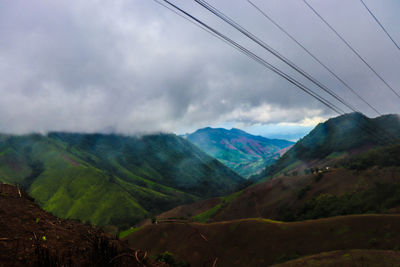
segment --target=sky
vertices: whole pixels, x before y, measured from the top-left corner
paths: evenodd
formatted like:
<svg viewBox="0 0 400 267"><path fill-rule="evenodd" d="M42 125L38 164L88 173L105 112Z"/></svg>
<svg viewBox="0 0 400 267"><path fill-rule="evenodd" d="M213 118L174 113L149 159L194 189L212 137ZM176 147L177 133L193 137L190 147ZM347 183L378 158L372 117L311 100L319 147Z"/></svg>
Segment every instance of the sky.
<svg viewBox="0 0 400 267"><path fill-rule="evenodd" d="M159 132L189 133L203 127L234 127L269 137L296 140L305 134L317 124L337 114L299 89L218 39L151 0L115 0L111 1L83 0L56 1L52 0L3 0L0 4L0 132L20 134L31 132L65 131L82 132L114 132L128 135ZM382 114L400 113L399 99L305 6L302 0L252 0L272 17ZM358 0L308 0L393 88L400 93L400 52L388 38ZM378 116L316 62L244 0L210 0L209 2L299 66L368 116ZM193 1L185 0L170 0L178 5L332 101L315 86L270 54L227 25ZM395 40L400 43L400 2L396 0L364 0Z"/></svg>

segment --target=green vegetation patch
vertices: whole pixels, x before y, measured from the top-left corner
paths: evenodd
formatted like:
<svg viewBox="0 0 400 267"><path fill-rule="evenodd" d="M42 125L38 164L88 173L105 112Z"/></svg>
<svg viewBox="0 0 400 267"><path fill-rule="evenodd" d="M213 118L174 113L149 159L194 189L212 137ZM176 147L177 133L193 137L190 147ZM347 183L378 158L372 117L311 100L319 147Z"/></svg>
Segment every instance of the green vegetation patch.
<svg viewBox="0 0 400 267"><path fill-rule="evenodd" d="M400 145L390 145L392 146L383 147L371 150L367 152L360 155L356 155L345 159L340 162L345 167L349 169L358 170L364 170L374 166L385 167L396 166L400 166Z"/></svg>
<svg viewBox="0 0 400 267"><path fill-rule="evenodd" d="M140 138L116 135L90 134L50 133L46 135L34 134L19 136L0 136L0 181L18 185L29 193L41 207L59 217L76 219L100 226L112 225L125 230L140 221L180 205L190 203L205 198L224 195L236 191L245 180L235 173L182 138L172 134L147 135Z"/></svg>
<svg viewBox="0 0 400 267"><path fill-rule="evenodd" d="M340 196L329 194L321 194L309 200L298 210L287 210L283 215L282 219L286 221L293 221L331 217L335 216L355 214L374 213L384 213L388 209L396 207L400 205L400 184L382 183L377 181L374 186L367 190L359 192L354 192L346 193Z"/></svg>
<svg viewBox="0 0 400 267"><path fill-rule="evenodd" d="M239 191L237 192L225 197L221 197L221 202L208 210L207 210L204 212L192 217L193 220L196 221L205 223L215 215L219 210L227 205L232 201L238 197L239 195L243 193L243 191Z"/></svg>
<svg viewBox="0 0 400 267"><path fill-rule="evenodd" d="M122 239L139 230L141 228L139 227L132 227L124 231L121 231L119 234L119 238Z"/></svg>

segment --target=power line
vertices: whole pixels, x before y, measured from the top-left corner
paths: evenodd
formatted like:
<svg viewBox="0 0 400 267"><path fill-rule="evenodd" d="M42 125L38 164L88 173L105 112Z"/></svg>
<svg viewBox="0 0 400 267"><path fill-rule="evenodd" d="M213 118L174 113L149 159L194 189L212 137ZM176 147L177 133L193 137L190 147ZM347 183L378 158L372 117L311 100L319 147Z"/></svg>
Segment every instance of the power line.
<svg viewBox="0 0 400 267"><path fill-rule="evenodd" d="M360 0L360 1L370 14L375 20L382 29L390 39L396 47L400 50L400 47L399 46L391 36L385 28L378 19L368 7L363 0Z"/></svg>
<svg viewBox="0 0 400 267"><path fill-rule="evenodd" d="M277 51L253 34L247 30L237 23L232 19L217 9L205 1L203 0L193 0L220 18L243 34L256 43L271 53L279 59L285 63L298 72L337 100L351 110L355 112L359 112L358 110L339 96L332 90L327 87L309 74L303 70L294 63L285 57Z"/></svg>
<svg viewBox="0 0 400 267"><path fill-rule="evenodd" d="M380 112L369 103L360 95L352 88L342 79L326 65L322 62L312 53L303 45L298 41L280 25L273 19L264 11L251 1L249 0L245 0L257 10L266 18L284 33L293 41L299 46L316 61L322 66L338 80L349 90L367 105L379 115L383 115Z"/></svg>
<svg viewBox="0 0 400 267"><path fill-rule="evenodd" d="M384 79L373 69L371 65L367 63L363 57L343 38L324 18L305 0L302 0L314 13L316 15L324 22L326 26L327 26L341 39L352 52L357 55L360 60L362 60L365 65L385 84L396 96L400 98L400 96Z"/></svg>
<svg viewBox="0 0 400 267"><path fill-rule="evenodd" d="M224 42L233 48L238 49L230 43L226 41L226 40L222 38L205 28L191 20L181 14L175 10L166 5L162 3L158 0L153 0L153 1L167 9L172 12L189 22L199 28L203 30L217 38Z"/></svg>
<svg viewBox="0 0 400 267"><path fill-rule="evenodd" d="M270 52L307 78L336 99L350 109L355 112L360 112L357 110L338 96L331 90L322 84L295 65L295 64L280 54L275 50L269 46L264 42L258 38L238 24L233 20L208 3L204 0L193 0L226 22L239 31L262 47ZM364 128L364 130L379 140L381 138L376 135L372 128L366 127L365 128L361 125L359 125L360 128Z"/></svg>
<svg viewBox="0 0 400 267"><path fill-rule="evenodd" d="M195 17L167 0L161 0L163 1L200 25L203 30L207 29L209 33L221 39L221 38L228 42L238 50L250 58L279 75L280 76L300 89L316 99L329 108L340 115L344 115L344 111L339 108L334 104L330 102L323 97L314 92L309 88L304 85L277 68L272 65L266 61L231 39ZM383 144L388 143L382 137L377 135L372 131L368 128L364 128L361 124L357 123L359 127L374 137ZM167 7L162 4L157 0L152 0L165 7Z"/></svg>
<svg viewBox="0 0 400 267"><path fill-rule="evenodd" d="M198 24L184 16L168 6L162 3L158 0L153 0L153 1L169 10L187 21L199 28L207 32L215 37L219 39L233 48L243 53L242 49L239 47L232 44L232 43L226 40L230 38L223 38L219 35L217 34L213 31L208 29L208 26L205 27L203 23L199 21L198 22L202 24ZM306 92L315 98L319 101L326 101L327 104L330 105L328 101L321 97L310 89L309 88L310 92ZM339 114L341 114L345 112L333 104L332 103L332 107L329 107ZM182 12L184 12L184 11L167 1L161 0L173 6ZM245 53L248 56L253 59L254 59L252 56ZM264 62L260 64L264 65ZM187 12L188 16L190 15ZM290 77L289 74L288 77ZM305 85L304 88L306 88Z"/></svg>
<svg viewBox="0 0 400 267"><path fill-rule="evenodd" d="M166 3L170 6L177 10L203 27L214 34L220 37L231 44L237 49L241 52L257 62L277 74L297 87L319 101L326 106L332 110L340 115L344 114L345 112L334 104L330 102L323 97L319 95L306 86L296 80L276 67L266 61L249 50L234 41L228 37L195 17L167 0L161 0ZM157 0L152 0L159 4L161 3Z"/></svg>

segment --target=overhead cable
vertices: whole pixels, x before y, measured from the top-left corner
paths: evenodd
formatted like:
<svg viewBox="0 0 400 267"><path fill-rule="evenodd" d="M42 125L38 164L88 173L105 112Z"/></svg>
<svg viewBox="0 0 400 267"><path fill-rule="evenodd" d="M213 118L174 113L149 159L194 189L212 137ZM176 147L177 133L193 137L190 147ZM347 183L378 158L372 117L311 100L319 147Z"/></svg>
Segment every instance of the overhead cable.
<svg viewBox="0 0 400 267"><path fill-rule="evenodd" d="M310 81L316 85L324 91L333 97L338 101L354 112L361 112L355 108L355 107L348 103L342 98L333 91L313 77L294 63L267 44L256 36L244 28L229 17L205 1L203 0L193 0L205 8L236 29L250 39L275 56L293 69L298 72Z"/></svg>
<svg viewBox="0 0 400 267"><path fill-rule="evenodd" d="M257 62L280 76L291 83L317 100L332 110L340 115L345 113L341 108L330 102L323 97L319 95L306 86L296 80L287 74L252 52L239 44L220 32L205 23L187 12L174 4L167 0L153 0L154 1L159 4L162 1L166 3L183 14L214 34L220 37L231 44L244 54Z"/></svg>
<svg viewBox="0 0 400 267"><path fill-rule="evenodd" d="M360 60L380 79L396 96L400 98L400 95L387 83L385 79L383 79L381 75L379 75L375 69L368 63L366 61L347 41L324 19L306 0L302 0L311 11L321 19L327 27L329 27L342 42L356 55L357 55Z"/></svg>
<svg viewBox="0 0 400 267"><path fill-rule="evenodd" d="M228 42L239 51L260 64L277 74L283 78L311 96L338 114L342 116L345 112L331 102L301 83L279 69L275 67L262 58L258 56L220 32L205 23L179 7L167 0L152 0L165 7L168 7L159 1L163 1L173 8L177 10L199 25L201 29L206 30L214 36L224 40ZM361 124L357 123L360 128L367 132L374 137L383 144L389 143L381 137L377 135L369 129L363 128ZM171 10L170 8L167 9Z"/></svg>
<svg viewBox="0 0 400 267"><path fill-rule="evenodd" d="M376 113L379 115L383 115L359 94L349 85L332 70L312 53L294 37L289 33L270 16L250 0L246 1L251 5L257 10L266 18L272 23L286 35L299 46L309 55L322 66L338 80L349 90L368 106Z"/></svg>
<svg viewBox="0 0 400 267"><path fill-rule="evenodd" d="M374 14L368 7L363 0L360 0L360 1L362 4L367 10L374 19L378 24L381 28L386 34L397 48L398 49L400 50L400 47L392 37L382 24Z"/></svg>

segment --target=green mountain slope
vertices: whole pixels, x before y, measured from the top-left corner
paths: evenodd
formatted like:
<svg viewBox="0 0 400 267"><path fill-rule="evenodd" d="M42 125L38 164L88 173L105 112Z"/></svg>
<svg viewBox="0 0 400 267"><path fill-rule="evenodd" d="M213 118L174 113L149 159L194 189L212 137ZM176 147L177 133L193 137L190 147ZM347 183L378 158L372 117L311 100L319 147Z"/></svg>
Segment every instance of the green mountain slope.
<svg viewBox="0 0 400 267"><path fill-rule="evenodd" d="M328 120L316 126L309 134L300 140L274 164L266 167L266 169L257 179L261 179L282 173L292 171L300 166L304 169L314 161L329 158L333 158L345 154L350 154L359 153L380 146L400 143L400 115L386 115L371 119L359 113L351 113Z"/></svg>
<svg viewBox="0 0 400 267"><path fill-rule="evenodd" d="M60 217L78 219L100 225L110 224L125 228L145 218L178 205L203 198L232 192L243 180L242 178L185 140L174 135L163 134L140 137L127 137L115 135L52 133L46 136L36 134L21 136L0 135L0 182L17 183L26 189L44 209Z"/></svg>
<svg viewBox="0 0 400 267"><path fill-rule="evenodd" d="M210 127L206 128L200 129L193 133L184 136L190 141L196 145L201 149L210 155L216 158L229 167L244 177L249 177L260 172L264 167L273 163L283 153L284 149L289 147L295 143L289 141L276 139L270 139L259 136L252 135L238 129L234 129L228 130L220 128L215 129Z"/></svg>

